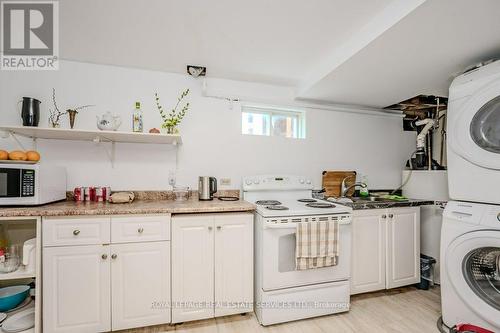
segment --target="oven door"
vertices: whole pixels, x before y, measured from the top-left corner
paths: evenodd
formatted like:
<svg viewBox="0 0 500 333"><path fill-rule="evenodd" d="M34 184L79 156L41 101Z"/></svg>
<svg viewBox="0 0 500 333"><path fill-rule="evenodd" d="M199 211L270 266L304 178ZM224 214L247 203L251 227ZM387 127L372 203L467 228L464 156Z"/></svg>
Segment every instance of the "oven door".
<svg viewBox="0 0 500 333"><path fill-rule="evenodd" d="M351 217L349 216L339 221L339 237L340 247L338 261L337 265L335 266L299 271L295 269L296 223L292 222L284 223L268 223L264 222L263 228L262 261L263 267L262 276L263 282L262 287L264 291L274 290L343 280L347 280L350 275L351 233Z"/></svg>

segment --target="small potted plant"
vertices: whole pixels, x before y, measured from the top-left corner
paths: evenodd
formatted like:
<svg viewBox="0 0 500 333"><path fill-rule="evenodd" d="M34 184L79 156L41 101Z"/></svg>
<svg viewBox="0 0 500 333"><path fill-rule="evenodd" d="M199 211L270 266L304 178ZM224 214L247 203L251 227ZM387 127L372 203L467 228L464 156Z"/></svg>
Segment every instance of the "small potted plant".
<svg viewBox="0 0 500 333"><path fill-rule="evenodd" d="M60 119L63 115L67 114L69 115L70 125L71 129L73 129L75 122L76 114L78 114L78 111L95 105L85 105L73 108L68 109L64 112L60 111L56 103L55 88L53 88L53 92L52 97L54 106L54 110L49 110L49 125L53 128L60 128Z"/></svg>
<svg viewBox="0 0 500 333"><path fill-rule="evenodd" d="M155 93L155 101L163 121L162 128L166 130L167 134L175 134L179 132L177 127L181 122L189 108L189 102L185 103L178 111L178 108L182 105L183 101L189 94L189 89L186 89L178 98L177 102L175 106L168 114L164 111L162 106L161 106L158 93Z"/></svg>

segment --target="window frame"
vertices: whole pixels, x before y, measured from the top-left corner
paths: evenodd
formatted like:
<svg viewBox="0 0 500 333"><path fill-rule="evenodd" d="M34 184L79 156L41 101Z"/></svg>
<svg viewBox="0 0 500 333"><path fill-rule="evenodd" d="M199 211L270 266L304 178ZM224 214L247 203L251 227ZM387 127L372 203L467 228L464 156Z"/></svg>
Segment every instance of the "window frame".
<svg viewBox="0 0 500 333"><path fill-rule="evenodd" d="M241 127L240 131L242 135L256 136L267 137L279 137L287 139L306 139L306 111L302 109L290 108L271 106L265 106L259 105L247 104L245 105L241 105L240 116L240 123ZM266 134L243 133L243 115L244 113L269 115L268 133ZM278 135L273 134L273 125L272 127L273 116L295 116L297 119L297 137L289 137Z"/></svg>

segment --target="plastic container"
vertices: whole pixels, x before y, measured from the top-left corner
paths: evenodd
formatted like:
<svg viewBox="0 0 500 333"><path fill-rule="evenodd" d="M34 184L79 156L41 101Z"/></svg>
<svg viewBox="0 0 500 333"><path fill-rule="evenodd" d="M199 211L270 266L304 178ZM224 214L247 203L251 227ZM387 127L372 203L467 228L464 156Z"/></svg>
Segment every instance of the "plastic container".
<svg viewBox="0 0 500 333"><path fill-rule="evenodd" d="M19 267L21 263L20 250L20 245L13 245L11 246L7 246L0 250L0 273L8 273L16 271Z"/></svg>
<svg viewBox="0 0 500 333"><path fill-rule="evenodd" d="M174 186L173 190L174 196L174 200L177 201L185 201L189 199L189 187L179 186Z"/></svg>
<svg viewBox="0 0 500 333"><path fill-rule="evenodd" d="M422 254L420 254L420 261L421 279L420 283L416 284L416 288L424 290L428 290L433 283L433 271L434 267L433 267L437 260L432 257Z"/></svg>
<svg viewBox="0 0 500 333"><path fill-rule="evenodd" d="M30 290L30 286L24 285L18 285L16 286L12 286L0 288L0 312L8 311L16 307L24 301L29 295Z"/></svg>

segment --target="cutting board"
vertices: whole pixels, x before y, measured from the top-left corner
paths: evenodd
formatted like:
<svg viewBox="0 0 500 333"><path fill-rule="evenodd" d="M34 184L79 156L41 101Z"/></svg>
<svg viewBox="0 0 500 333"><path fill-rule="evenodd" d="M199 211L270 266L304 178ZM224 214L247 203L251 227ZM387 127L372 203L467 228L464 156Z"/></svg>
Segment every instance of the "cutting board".
<svg viewBox="0 0 500 333"><path fill-rule="evenodd" d="M341 197L341 186L343 179L350 176L350 178L346 181L346 185L349 186L355 183L356 179L356 171L323 171L322 176L322 188L325 189L325 196L330 197ZM347 196L353 196L355 189L353 188L348 191Z"/></svg>

